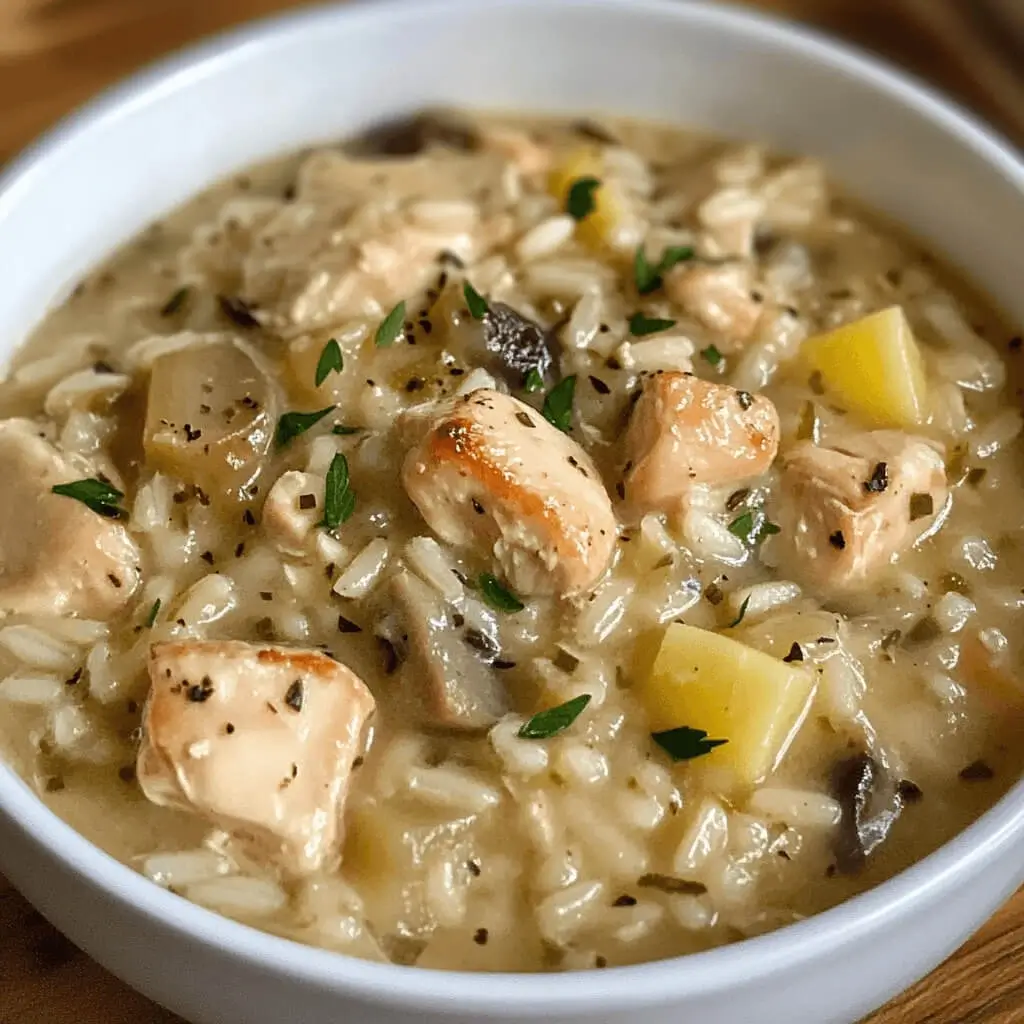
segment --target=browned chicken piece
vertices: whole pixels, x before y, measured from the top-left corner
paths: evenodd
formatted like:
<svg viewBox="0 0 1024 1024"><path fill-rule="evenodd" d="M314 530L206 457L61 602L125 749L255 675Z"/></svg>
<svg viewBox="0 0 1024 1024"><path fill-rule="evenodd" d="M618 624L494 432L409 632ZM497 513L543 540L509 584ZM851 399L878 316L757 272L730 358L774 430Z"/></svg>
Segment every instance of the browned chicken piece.
<svg viewBox="0 0 1024 1024"><path fill-rule="evenodd" d="M611 503L592 460L574 440L551 425L535 410L516 399L493 390L482 389L442 405L422 439L407 455L402 472L405 489L433 531L448 543L462 547L476 546L493 554L512 586L522 594L556 593L573 596L594 586L609 564L617 533Z"/></svg>
<svg viewBox="0 0 1024 1024"><path fill-rule="evenodd" d="M847 589L861 584L889 564L933 526L937 516L943 514L948 494L943 454L929 441L897 431L877 431L847 440L843 449L819 447L809 442L798 443L784 456L782 473L784 500L781 518L782 539L789 549L793 571L823 589Z"/></svg>
<svg viewBox="0 0 1024 1024"><path fill-rule="evenodd" d="M626 439L625 499L633 512L674 511L682 507L695 484L726 485L759 476L769 469L778 451L780 424L775 407L768 399L680 372L659 372L643 378L641 394L632 412Z"/></svg>
<svg viewBox="0 0 1024 1024"><path fill-rule="evenodd" d="M72 497L52 493L53 486L73 482L91 476L85 469L74 465L40 434L32 422L21 419L0 420L0 473L4 480L4 511L0 518L0 612L45 615L75 614L100 619L108 618L125 606L135 592L141 576L138 547L122 524L102 515Z"/></svg>
<svg viewBox="0 0 1024 1024"><path fill-rule="evenodd" d="M290 875L310 874L335 858L341 842L341 818L353 761L361 752L364 724L376 705L361 680L346 667L319 651L255 645L232 641L182 641L152 645L149 662L151 689L144 716L144 736L136 770L143 792L153 803L193 811L245 843L251 855L272 861Z"/></svg>
<svg viewBox="0 0 1024 1024"><path fill-rule="evenodd" d="M725 354L742 349L752 337L764 310L764 301L754 286L749 269L741 264L702 265L683 263L672 269L665 278L665 290L667 295L697 321L718 334L718 346Z"/></svg>

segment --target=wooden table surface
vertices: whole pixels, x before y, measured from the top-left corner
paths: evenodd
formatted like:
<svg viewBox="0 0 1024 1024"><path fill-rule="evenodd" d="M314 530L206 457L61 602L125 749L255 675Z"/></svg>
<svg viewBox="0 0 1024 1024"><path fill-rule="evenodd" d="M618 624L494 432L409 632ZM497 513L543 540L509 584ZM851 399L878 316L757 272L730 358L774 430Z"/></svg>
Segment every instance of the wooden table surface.
<svg viewBox="0 0 1024 1024"><path fill-rule="evenodd" d="M107 84L148 61L195 38L246 19L298 5L297 0L0 0L0 163L56 119ZM1024 0L757 0L755 5L817 24L879 51L943 86L986 115L1015 140L1024 142L1024 69L1024 50L1013 50L1006 30L1014 21L1024 29ZM0 1024L174 1024L176 1019L127 989L63 939L0 876ZM870 1024L1011 1024L1024 1021L1024 890L939 970L873 1017Z"/></svg>

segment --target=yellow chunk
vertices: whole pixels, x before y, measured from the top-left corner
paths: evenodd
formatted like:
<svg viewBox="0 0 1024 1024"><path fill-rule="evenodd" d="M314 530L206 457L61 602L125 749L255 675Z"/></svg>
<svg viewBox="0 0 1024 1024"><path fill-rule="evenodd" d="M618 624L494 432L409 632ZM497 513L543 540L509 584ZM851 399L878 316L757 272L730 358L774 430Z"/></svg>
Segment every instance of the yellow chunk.
<svg viewBox="0 0 1024 1024"><path fill-rule="evenodd" d="M731 770L740 784L754 784L772 772L781 760L805 715L815 685L812 673L797 664L788 664L726 636L678 623L667 628L650 673L641 682L636 693L647 711L652 731L658 732L686 726L707 731L709 738L729 741L702 758L700 762Z"/></svg>
<svg viewBox="0 0 1024 1024"><path fill-rule="evenodd" d="M604 180L604 163L599 151L589 146L573 151L556 165L549 175L549 192L558 200L561 209L565 210L569 193L574 183L583 178L595 178L602 183L593 193L595 209L577 224L576 235L583 243L596 249L606 245L614 247L619 229L626 218L626 204L618 184Z"/></svg>
<svg viewBox="0 0 1024 1024"><path fill-rule="evenodd" d="M820 373L826 391L845 407L874 426L918 427L926 418L926 384L922 356L902 309L894 306L806 341L802 346L801 355L807 368Z"/></svg>

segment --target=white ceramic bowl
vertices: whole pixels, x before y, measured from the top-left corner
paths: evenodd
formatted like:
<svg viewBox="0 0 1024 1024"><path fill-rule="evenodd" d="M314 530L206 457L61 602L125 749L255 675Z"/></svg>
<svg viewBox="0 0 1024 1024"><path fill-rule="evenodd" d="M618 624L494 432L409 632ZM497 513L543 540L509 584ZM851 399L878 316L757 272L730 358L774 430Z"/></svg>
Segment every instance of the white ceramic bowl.
<svg viewBox="0 0 1024 1024"><path fill-rule="evenodd" d="M321 8L269 21L197 47L129 81L56 129L8 171L0 186L0 338L8 351L110 249L214 179L277 152L336 138L382 116L433 103L536 109L614 111L666 119L821 157L856 195L901 222L970 272L1017 320L1024 320L1019 248L1024 232L1024 167L1006 147L963 113L883 66L797 28L725 7L650 0L418 0ZM374 1024L549 1020L816 1024L857 1020L949 955L1024 879L1024 788L1017 786L999 805L944 848L891 881L807 922L718 951L637 967L564 975L472 975L375 965L303 947L232 923L163 891L101 853L51 814L11 772L0 769L0 867L40 910L96 959L149 996L200 1024L320 1024L342 1020Z"/></svg>

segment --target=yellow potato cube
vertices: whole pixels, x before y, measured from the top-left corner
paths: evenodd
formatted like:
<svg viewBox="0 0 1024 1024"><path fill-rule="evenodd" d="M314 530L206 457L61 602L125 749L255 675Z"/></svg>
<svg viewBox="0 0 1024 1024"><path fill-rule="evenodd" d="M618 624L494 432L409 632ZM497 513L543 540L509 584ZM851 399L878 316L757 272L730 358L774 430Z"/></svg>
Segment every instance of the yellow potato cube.
<svg viewBox="0 0 1024 1024"><path fill-rule="evenodd" d="M600 153L595 148L585 147L574 151L556 165L549 176L549 191L559 202L561 209L565 210L570 191L575 182L587 178L596 178L600 183L593 193L595 209L577 223L576 234L583 243L593 248L608 246L615 247L619 231L627 217L627 206L620 188L617 183L604 180L604 165Z"/></svg>
<svg viewBox="0 0 1024 1024"><path fill-rule="evenodd" d="M709 738L729 741L701 759L702 763L732 771L740 784L754 784L770 774L779 764L807 711L815 684L813 673L798 664L788 664L729 637L676 622L666 630L651 671L641 681L636 692L647 713L654 733L685 726L706 731Z"/></svg>
<svg viewBox="0 0 1024 1024"><path fill-rule="evenodd" d="M851 412L877 427L918 427L926 418L926 383L922 355L901 307L894 306L806 341L800 350L804 366L810 372L818 372L826 391Z"/></svg>

